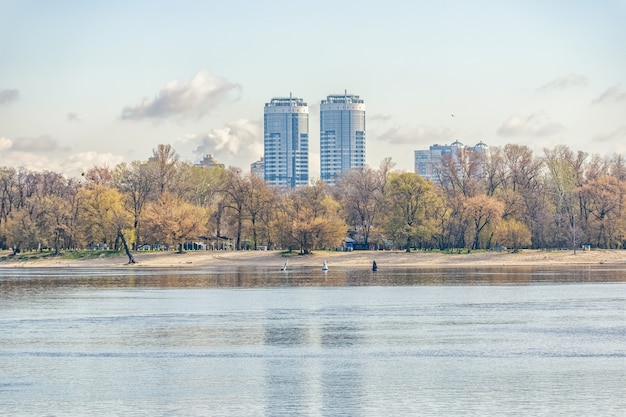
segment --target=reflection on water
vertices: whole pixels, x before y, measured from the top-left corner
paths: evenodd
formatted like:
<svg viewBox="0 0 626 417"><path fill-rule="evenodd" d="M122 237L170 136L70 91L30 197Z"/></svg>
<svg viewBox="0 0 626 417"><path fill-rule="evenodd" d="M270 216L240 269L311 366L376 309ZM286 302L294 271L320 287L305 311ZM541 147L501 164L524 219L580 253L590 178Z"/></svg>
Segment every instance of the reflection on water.
<svg viewBox="0 0 626 417"><path fill-rule="evenodd" d="M426 285L507 285L545 283L626 282L626 268L599 265L595 266L555 267L518 267L448 268L393 268L374 272L368 269L348 268L338 268L325 272L318 268L304 267L281 271L274 269L246 267L236 268L217 268L176 270L172 269L126 268L99 270L74 268L57 270L52 268L30 269L0 269L0 284L3 291L18 290L25 285L32 290L36 288L43 291L47 288L108 287L209 288L259 288L315 286L403 286Z"/></svg>
<svg viewBox="0 0 626 417"><path fill-rule="evenodd" d="M261 269L156 270L123 268L105 271L81 270L0 270L0 410L3 415L81 416L85 415L220 416L374 416L386 415L457 416L622 416L626 405L626 270L597 266L581 268L517 268L389 270L341 270L295 269L285 272Z"/></svg>

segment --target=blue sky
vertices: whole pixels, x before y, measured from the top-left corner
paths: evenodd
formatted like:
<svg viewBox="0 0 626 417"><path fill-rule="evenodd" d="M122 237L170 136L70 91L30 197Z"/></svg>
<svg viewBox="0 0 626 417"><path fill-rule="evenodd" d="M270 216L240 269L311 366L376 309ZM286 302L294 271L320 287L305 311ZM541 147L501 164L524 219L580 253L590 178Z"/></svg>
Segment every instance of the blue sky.
<svg viewBox="0 0 626 417"><path fill-rule="evenodd" d="M37 170L52 170L75 176L91 166L147 159L158 143L172 144L184 161L196 162L206 153L213 153L220 162L245 169L263 154L263 107L272 97L294 95L308 102L310 109L310 177L319 177L319 102L328 95L346 91L363 97L367 110L367 163L376 168L384 157L391 157L399 169L413 171L413 151L458 140L470 146L482 141L494 147L514 143L530 146L540 156L544 148L562 144L603 157L626 152L626 0L586 1L319 1L311 2L279 1L70 1L0 0L0 166L21 166Z"/></svg>

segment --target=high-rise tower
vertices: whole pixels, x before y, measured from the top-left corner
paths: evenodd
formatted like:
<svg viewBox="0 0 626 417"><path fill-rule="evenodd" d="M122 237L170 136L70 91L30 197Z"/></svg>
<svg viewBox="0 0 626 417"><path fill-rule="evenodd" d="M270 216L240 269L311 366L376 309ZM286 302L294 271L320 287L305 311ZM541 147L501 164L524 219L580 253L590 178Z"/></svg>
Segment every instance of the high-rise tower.
<svg viewBox="0 0 626 417"><path fill-rule="evenodd" d="M356 95L348 95L347 91L342 95L329 95L326 100L321 100L320 111L320 168L321 180L330 185L334 185L339 177L349 169L363 167L365 163L365 105L363 100Z"/></svg>
<svg viewBox="0 0 626 417"><path fill-rule="evenodd" d="M289 98L272 98L270 102L265 104L264 115L264 179L268 184L278 186L282 188L292 188L308 184L308 155L309 151L308 138L308 105L301 99L292 97L290 93Z"/></svg>

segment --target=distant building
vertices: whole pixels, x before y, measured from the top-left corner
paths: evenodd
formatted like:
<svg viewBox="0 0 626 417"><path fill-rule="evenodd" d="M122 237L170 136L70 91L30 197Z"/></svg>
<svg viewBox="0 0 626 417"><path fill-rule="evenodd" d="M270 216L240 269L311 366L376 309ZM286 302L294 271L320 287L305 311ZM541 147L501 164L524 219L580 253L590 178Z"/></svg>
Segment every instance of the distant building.
<svg viewBox="0 0 626 417"><path fill-rule="evenodd" d="M251 173L254 176L259 178L264 179L264 157L261 157L259 161L254 162L250 165Z"/></svg>
<svg viewBox="0 0 626 417"><path fill-rule="evenodd" d="M264 113L264 179L266 183L284 188L294 188L300 186L308 185L309 179L308 173L309 169L309 116L307 103L299 98L295 98L290 95L288 98L272 98L270 102L265 104Z"/></svg>
<svg viewBox="0 0 626 417"><path fill-rule="evenodd" d="M488 146L481 141L473 147L468 147L459 142L458 140L449 145L441 145L437 144L433 145L427 150L418 150L414 151L414 162L415 172L428 180L438 182L442 164L442 159L445 155L449 155L456 164L459 164L458 156L460 152L475 152L483 154ZM480 174L483 171L479 170Z"/></svg>
<svg viewBox="0 0 626 417"><path fill-rule="evenodd" d="M365 102L356 95L348 95L347 91L342 95L329 95L326 99L321 101L320 108L320 168L321 180L333 186L342 174L353 168L361 168L365 166Z"/></svg>
<svg viewBox="0 0 626 417"><path fill-rule="evenodd" d="M218 162L212 154L206 154L208 155L204 155L203 159L198 163L194 164L194 166L205 167L213 167L225 169L225 165L223 164L218 163Z"/></svg>

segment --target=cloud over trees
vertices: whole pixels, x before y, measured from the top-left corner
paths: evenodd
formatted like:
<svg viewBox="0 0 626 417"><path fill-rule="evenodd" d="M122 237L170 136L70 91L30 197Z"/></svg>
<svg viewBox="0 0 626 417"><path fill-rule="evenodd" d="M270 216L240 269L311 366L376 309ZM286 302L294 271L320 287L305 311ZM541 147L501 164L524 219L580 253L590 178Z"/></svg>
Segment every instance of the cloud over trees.
<svg viewBox="0 0 626 417"><path fill-rule="evenodd" d="M231 93L241 90L241 86L226 79L212 74L208 69L202 69L188 82L182 82L175 80L168 82L158 93L154 98L144 98L137 104L133 106L127 106L122 110L121 119L126 120L160 119L175 118L202 118L211 110L228 99Z"/></svg>
<svg viewBox="0 0 626 417"><path fill-rule="evenodd" d="M384 132L378 136L378 140L391 144L397 145L402 144L414 144L420 141L429 141L435 143L449 140L452 136L452 132L447 128L439 127L435 127L427 125L420 125L414 128L406 127L394 127Z"/></svg>
<svg viewBox="0 0 626 417"><path fill-rule="evenodd" d="M526 116L514 115L509 117L497 130L498 136L512 137L529 136L536 137L549 136L562 132L566 128L561 124L551 120L546 111L538 111Z"/></svg>
<svg viewBox="0 0 626 417"><path fill-rule="evenodd" d="M263 154L263 129L260 123L244 119L241 119L229 122L225 126L213 129L209 132L205 134L191 134L178 139L179 142L190 144L195 147L193 151L197 155L209 154L213 154L219 157L230 156L248 157L250 159L255 159Z"/></svg>

